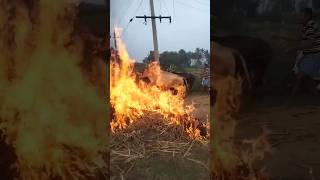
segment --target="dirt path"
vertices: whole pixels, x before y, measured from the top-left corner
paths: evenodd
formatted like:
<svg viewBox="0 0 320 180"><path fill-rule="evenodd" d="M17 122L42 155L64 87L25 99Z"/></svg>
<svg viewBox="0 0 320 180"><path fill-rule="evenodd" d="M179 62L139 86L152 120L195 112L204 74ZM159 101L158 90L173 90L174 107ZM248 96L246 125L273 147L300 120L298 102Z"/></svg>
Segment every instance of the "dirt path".
<svg viewBox="0 0 320 180"><path fill-rule="evenodd" d="M209 118L208 116L210 113L210 98L209 94L203 93L193 93L195 94L190 94L186 99L186 104L190 104L193 103L195 108L194 116L204 122Z"/></svg>
<svg viewBox="0 0 320 180"><path fill-rule="evenodd" d="M297 100L290 108L278 105L269 101L251 106L241 116L237 130L237 137L240 138L254 137L261 133L261 127L265 125L270 131L269 141L273 146L273 154L268 156L264 162L267 167L267 172L274 179L291 180L307 180L320 179L320 103L319 98L314 98L310 97L309 99L301 98L301 100Z"/></svg>

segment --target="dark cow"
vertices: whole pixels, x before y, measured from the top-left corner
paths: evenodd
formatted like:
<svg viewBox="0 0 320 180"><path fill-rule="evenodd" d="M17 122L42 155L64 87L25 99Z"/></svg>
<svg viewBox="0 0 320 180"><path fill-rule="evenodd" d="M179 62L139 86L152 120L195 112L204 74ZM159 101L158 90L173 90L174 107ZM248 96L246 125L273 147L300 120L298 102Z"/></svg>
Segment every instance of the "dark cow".
<svg viewBox="0 0 320 180"><path fill-rule="evenodd" d="M272 49L270 45L266 42L260 39L252 37L245 36L231 35L226 36L212 36L212 41L216 42L222 45L236 50L241 53L245 60L249 71L250 77L252 79L253 87L259 87L263 85L265 73L267 66L269 62L272 57Z"/></svg>
<svg viewBox="0 0 320 180"><path fill-rule="evenodd" d="M191 91L193 87L194 79L195 81L195 76L193 74L189 73L175 72L171 72L173 73L183 77L184 79L184 81L187 91Z"/></svg>

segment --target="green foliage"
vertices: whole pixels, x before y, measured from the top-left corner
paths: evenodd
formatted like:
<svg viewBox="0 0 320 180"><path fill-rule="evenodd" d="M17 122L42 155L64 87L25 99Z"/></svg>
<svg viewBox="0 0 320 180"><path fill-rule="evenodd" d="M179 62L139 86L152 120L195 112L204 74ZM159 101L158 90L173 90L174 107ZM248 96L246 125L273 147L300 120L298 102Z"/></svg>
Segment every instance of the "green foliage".
<svg viewBox="0 0 320 180"><path fill-rule="evenodd" d="M191 65L191 59L197 59L199 60L203 58L203 57L206 58L208 64L210 57L210 55L208 50L201 48L195 48L197 49L193 52L186 52L186 51L182 49L177 52L171 51L166 51L160 54L160 63L163 68L166 69L173 65L176 69L182 69L186 67L190 67ZM148 56L143 59L143 61L144 63L148 63L153 60L153 52L151 51L148 55Z"/></svg>
<svg viewBox="0 0 320 180"><path fill-rule="evenodd" d="M188 67L190 64L190 56L189 58L184 50L180 50L177 54L177 52L168 52L168 51L161 53L160 58L160 64L165 68L169 68L170 65L175 65L177 67Z"/></svg>
<svg viewBox="0 0 320 180"><path fill-rule="evenodd" d="M195 64L195 67L201 67L202 63L200 60L197 60Z"/></svg>

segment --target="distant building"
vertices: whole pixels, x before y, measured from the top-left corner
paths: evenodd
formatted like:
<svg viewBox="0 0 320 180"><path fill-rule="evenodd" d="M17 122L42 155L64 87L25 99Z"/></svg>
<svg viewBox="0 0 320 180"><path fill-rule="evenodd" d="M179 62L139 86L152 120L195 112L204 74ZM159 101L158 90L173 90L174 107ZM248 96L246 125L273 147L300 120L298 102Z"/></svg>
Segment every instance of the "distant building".
<svg viewBox="0 0 320 180"><path fill-rule="evenodd" d="M199 65L203 66L207 61L206 57L203 55L201 55L203 56L199 59L201 64ZM190 59L190 66L196 66L198 62L198 59Z"/></svg>
<svg viewBox="0 0 320 180"><path fill-rule="evenodd" d="M190 66L194 66L197 65L198 59L191 59L190 62L191 60L190 65ZM202 58L200 59L201 65L201 66L205 64L207 62L206 58Z"/></svg>

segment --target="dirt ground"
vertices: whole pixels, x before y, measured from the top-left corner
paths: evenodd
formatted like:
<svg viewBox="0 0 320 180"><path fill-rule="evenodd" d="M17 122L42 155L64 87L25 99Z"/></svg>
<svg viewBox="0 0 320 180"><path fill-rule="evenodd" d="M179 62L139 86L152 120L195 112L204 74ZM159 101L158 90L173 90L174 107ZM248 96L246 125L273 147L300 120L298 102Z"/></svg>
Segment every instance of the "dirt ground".
<svg viewBox="0 0 320 180"><path fill-rule="evenodd" d="M249 139L257 137L262 133L262 127L265 126L269 131L268 139L272 147L272 154L267 154L265 160L258 163L267 168L266 171L272 180L315 180L320 179L320 96L318 97L307 95L302 95L291 99L290 105L285 105L286 97L266 97L262 100L252 102L244 107L242 109L236 130L236 139ZM209 106L210 102L208 96L201 94L195 94L188 97L187 101L193 101L197 110L194 114L200 119L205 119L207 114L210 112Z"/></svg>
<svg viewBox="0 0 320 180"><path fill-rule="evenodd" d="M272 154L268 155L262 163L266 166L266 170L272 179L279 180L313 180L320 179L320 97L308 96L300 96L291 101L290 106L285 106L281 97L270 97L266 98L262 101L256 102L244 108L244 112L241 113L241 117L238 123L237 130L237 138L243 138L254 137L260 134L262 126L266 126L270 132L269 141L272 146Z"/></svg>
<svg viewBox="0 0 320 180"><path fill-rule="evenodd" d="M186 100L186 104L188 104L193 103L195 108L196 108L195 113L194 111L194 116L204 122L208 119L209 119L210 109L210 98L209 93L204 93L200 92L202 93L195 93L188 95L187 99Z"/></svg>

